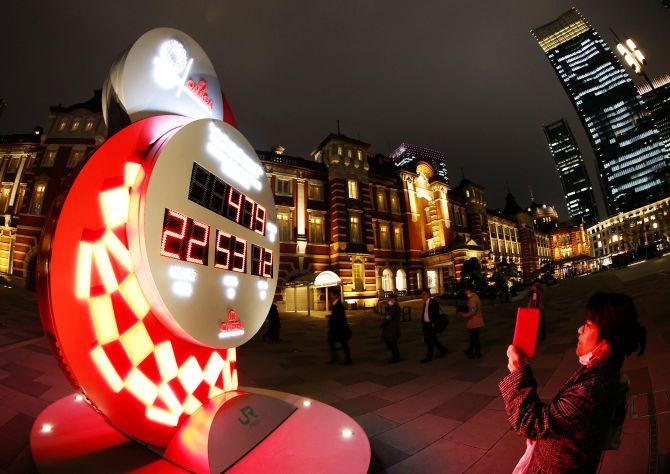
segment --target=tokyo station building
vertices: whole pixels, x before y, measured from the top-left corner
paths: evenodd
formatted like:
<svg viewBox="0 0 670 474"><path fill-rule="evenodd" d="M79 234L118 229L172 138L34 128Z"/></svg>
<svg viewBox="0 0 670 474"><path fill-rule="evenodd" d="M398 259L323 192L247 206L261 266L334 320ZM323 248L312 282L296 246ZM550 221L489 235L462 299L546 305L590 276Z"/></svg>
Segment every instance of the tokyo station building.
<svg viewBox="0 0 670 474"><path fill-rule="evenodd" d="M456 186L449 184L445 155L434 150L402 142L388 157L374 152L368 143L331 132L307 157L289 156L282 147L256 152L266 169L276 200L278 233L281 240L279 282L275 298L281 311L327 310L328 287L340 286L346 301L354 307L372 307L390 291L404 295L417 294L424 286L436 293L443 292L449 279L460 279L463 262L473 257L479 259L485 270L492 271L497 262L507 261L515 264L526 280L552 258L550 229L541 231L534 208L522 209L510 193L503 210L487 209L484 187L465 178ZM0 275L6 275L28 287L33 286L38 240L51 205L65 191L77 169L105 139L106 131L101 112L100 94L98 90L90 100L67 107L51 106L48 127L38 136L0 136L0 179L3 193L0 200Z"/></svg>

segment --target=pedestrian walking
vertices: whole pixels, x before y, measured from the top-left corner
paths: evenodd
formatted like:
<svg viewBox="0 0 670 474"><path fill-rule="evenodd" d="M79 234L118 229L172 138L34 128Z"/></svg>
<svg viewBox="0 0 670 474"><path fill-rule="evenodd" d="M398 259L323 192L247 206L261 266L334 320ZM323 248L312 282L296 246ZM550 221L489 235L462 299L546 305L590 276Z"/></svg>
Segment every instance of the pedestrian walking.
<svg viewBox="0 0 670 474"><path fill-rule="evenodd" d="M398 341L400 336L400 323L401 309L397 301L396 295L393 292L388 298L386 314L381 326L381 337L387 346L392 356L389 362L394 363L400 361L400 357L398 345Z"/></svg>
<svg viewBox="0 0 670 474"><path fill-rule="evenodd" d="M538 338L542 341L546 339L546 330L544 308L544 296L541 283L539 280L535 280L531 286L529 292L529 296L528 307L538 308L540 312L540 320L539 325Z"/></svg>
<svg viewBox="0 0 670 474"><path fill-rule="evenodd" d="M498 384L513 430L527 438L526 449L513 474L547 473L596 473L603 450L618 448L626 412L628 385L621 381L623 359L635 352L642 356L646 343L646 329L638 323L638 316L632 299L626 295L614 293L595 293L586 303L584 322L578 330L576 353L581 365L563 385L553 399L546 403L538 397L537 383L526 360L512 344L507 349L509 374Z"/></svg>
<svg viewBox="0 0 670 474"><path fill-rule="evenodd" d="M484 326L484 322L480 298L474 291L473 287L469 285L465 289L465 294L467 298L467 311L457 313L462 317L466 319L466 327L469 333L469 347L463 352L471 359L477 359L482 358L480 338L480 328Z"/></svg>
<svg viewBox="0 0 670 474"><path fill-rule="evenodd" d="M422 325L424 340L427 348L426 357L419 362L424 363L432 361L434 352L434 348L438 348L441 357L445 356L448 351L439 341L437 337L437 326L440 316L440 312L439 303L432 297L429 288L423 288L421 296L424 303L422 313Z"/></svg>
<svg viewBox="0 0 670 474"><path fill-rule="evenodd" d="M329 292L329 297L331 305L331 314L327 316L329 320L328 323L328 342L331 354L330 364L338 363L338 348L336 344L339 343L341 349L344 353L345 358L343 364L348 365L352 364L352 360L349 345L349 340L351 337L351 330L346 319L344 306L341 300L339 288L332 288Z"/></svg>
<svg viewBox="0 0 670 474"><path fill-rule="evenodd" d="M263 340L280 341L279 332L281 326L279 313L276 304L272 303L267 317L268 323L266 332L262 336Z"/></svg>

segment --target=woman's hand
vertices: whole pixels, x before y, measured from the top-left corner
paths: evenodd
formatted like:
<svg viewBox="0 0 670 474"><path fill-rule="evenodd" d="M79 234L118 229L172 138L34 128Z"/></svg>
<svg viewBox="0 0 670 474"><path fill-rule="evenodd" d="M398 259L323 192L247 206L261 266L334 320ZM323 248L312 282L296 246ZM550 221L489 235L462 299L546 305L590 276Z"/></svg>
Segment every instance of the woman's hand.
<svg viewBox="0 0 670 474"><path fill-rule="evenodd" d="M515 346L509 345L507 350L508 362L508 369L511 373L526 365L527 365L527 361L519 352Z"/></svg>

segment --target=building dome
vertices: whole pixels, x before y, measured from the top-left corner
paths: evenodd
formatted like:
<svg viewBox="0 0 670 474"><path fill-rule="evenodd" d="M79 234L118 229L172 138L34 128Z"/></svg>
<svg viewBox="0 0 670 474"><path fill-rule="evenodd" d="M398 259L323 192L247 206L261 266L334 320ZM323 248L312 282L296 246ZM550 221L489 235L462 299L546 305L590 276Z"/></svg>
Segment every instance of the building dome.
<svg viewBox="0 0 670 474"><path fill-rule="evenodd" d="M548 204L542 203L537 203L533 201L528 209L528 211L534 219L544 220L546 218L553 221L558 221L558 216L557 212L553 206Z"/></svg>

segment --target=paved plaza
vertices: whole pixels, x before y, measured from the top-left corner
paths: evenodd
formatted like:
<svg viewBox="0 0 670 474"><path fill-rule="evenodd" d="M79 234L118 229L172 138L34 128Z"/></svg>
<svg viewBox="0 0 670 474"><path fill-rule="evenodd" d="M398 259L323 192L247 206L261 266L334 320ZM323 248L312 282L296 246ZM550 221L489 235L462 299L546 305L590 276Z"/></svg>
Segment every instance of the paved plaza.
<svg viewBox="0 0 670 474"><path fill-rule="evenodd" d="M281 343L262 342L260 334L239 350L240 385L269 388L298 394L328 403L354 417L367 433L372 447L371 471L396 473L443 472L491 473L511 471L524 449L524 440L510 430L496 385L507 372L505 350L511 338L517 302L485 306L486 327L482 335L484 358L470 361L463 353L468 338L462 322L453 318L443 338L451 353L426 365L418 362L425 354L417 316L419 302L404 303L415 307L413 321L402 323L400 348L404 361L388 365L389 356L379 338L380 316L372 312L351 312L353 366L326 365L329 356L325 341L326 319L304 315L282 314ZM631 383L632 401L620 450L606 453L601 473L670 472L670 256L621 270L605 272L566 281L546 290L547 340L540 343L533 367L543 397L549 399L577 366L574 348L586 298L596 289L624 291L634 297L641 317L649 332L648 353L642 358L631 357L623 367ZM34 417L49 403L72 392L49 350L38 320L34 293L15 288L0 288L0 469L12 472L34 471L27 442ZM443 311L452 313L456 310L443 305Z"/></svg>

